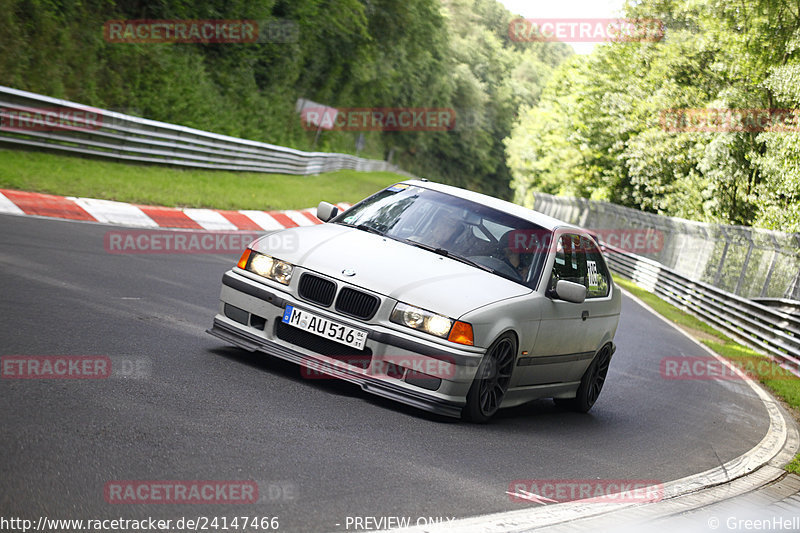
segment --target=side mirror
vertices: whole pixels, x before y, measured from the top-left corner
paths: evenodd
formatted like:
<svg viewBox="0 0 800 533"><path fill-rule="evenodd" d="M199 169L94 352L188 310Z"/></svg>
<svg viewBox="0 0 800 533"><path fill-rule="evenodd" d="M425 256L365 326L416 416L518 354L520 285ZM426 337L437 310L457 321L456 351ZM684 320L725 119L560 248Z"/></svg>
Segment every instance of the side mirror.
<svg viewBox="0 0 800 533"><path fill-rule="evenodd" d="M338 207L335 206L327 202L321 201L318 206L316 216L323 222L327 222L333 218L338 214Z"/></svg>
<svg viewBox="0 0 800 533"><path fill-rule="evenodd" d="M587 289L584 285L564 280L558 280L555 290L549 292L548 296L557 298L566 301L579 304L585 301Z"/></svg>

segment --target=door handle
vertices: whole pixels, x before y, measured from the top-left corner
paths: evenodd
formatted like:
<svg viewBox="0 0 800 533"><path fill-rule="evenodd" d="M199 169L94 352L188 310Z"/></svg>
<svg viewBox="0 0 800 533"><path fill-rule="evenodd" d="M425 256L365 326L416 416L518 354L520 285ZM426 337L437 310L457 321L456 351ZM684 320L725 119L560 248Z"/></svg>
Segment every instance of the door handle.
<svg viewBox="0 0 800 533"><path fill-rule="evenodd" d="M582 320L585 321L589 316L589 311L587 310L583 310L581 316Z"/></svg>

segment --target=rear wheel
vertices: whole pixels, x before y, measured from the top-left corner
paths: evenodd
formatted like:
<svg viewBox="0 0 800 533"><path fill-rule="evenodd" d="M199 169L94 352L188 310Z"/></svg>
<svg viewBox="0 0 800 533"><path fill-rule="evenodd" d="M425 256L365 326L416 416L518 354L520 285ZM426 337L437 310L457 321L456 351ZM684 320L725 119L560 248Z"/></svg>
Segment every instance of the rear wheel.
<svg viewBox="0 0 800 533"><path fill-rule="evenodd" d="M485 423L496 413L501 404L509 385L513 371L516 351L516 337L509 332L502 335L492 344L481 362L474 380L467 395L467 403L462 412L462 418L475 422Z"/></svg>
<svg viewBox="0 0 800 533"><path fill-rule="evenodd" d="M554 401L557 405L565 407L575 411L584 413L589 411L597 400L605 382L609 367L612 353L610 345L605 345L598 353L586 371L583 376L575 398L567 399L563 399L555 398Z"/></svg>

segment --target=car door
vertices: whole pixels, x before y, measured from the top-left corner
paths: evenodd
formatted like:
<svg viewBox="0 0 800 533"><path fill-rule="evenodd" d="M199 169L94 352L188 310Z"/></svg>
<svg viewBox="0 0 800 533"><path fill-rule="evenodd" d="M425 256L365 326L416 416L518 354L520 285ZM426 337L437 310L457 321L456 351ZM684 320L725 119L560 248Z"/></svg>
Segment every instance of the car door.
<svg viewBox="0 0 800 533"><path fill-rule="evenodd" d="M587 236L581 236L581 247L586 263L586 270L585 285L587 289L587 294L583 307L588 313L585 326L585 345L584 350L594 352L600 348L599 344L614 334L618 320L619 308L613 303L612 284L611 277L604 259L595 242Z"/></svg>
<svg viewBox="0 0 800 533"><path fill-rule="evenodd" d="M593 348L589 348L591 327L588 318L591 314L591 302L585 302L580 304L569 302L551 296L540 300L542 321L534 345L527 355L521 358L518 364L524 368L520 368L520 385L538 385L574 381L578 380L594 354ZM553 262L547 287L549 293L559 280L566 280L587 286L587 262L581 234L565 232L556 235L555 253L548 259Z"/></svg>

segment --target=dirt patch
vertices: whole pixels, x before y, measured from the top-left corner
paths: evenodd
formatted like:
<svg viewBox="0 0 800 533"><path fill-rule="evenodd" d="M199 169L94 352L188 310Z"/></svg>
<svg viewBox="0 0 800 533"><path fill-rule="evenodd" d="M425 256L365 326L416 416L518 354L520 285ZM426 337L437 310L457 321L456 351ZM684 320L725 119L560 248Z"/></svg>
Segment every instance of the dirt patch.
<svg viewBox="0 0 800 533"><path fill-rule="evenodd" d="M701 330L678 324L674 324L698 340L703 341L709 341L721 343L724 343L725 341L719 337Z"/></svg>

